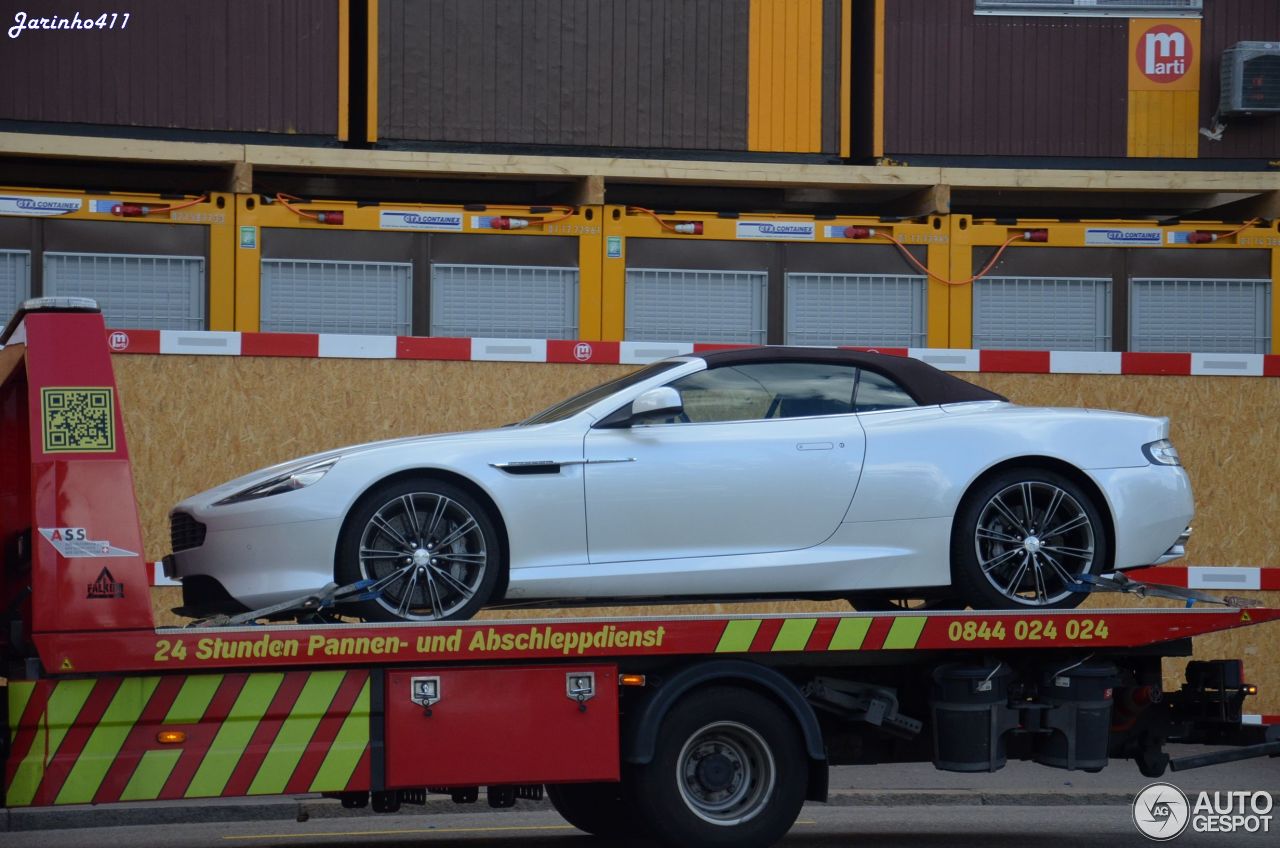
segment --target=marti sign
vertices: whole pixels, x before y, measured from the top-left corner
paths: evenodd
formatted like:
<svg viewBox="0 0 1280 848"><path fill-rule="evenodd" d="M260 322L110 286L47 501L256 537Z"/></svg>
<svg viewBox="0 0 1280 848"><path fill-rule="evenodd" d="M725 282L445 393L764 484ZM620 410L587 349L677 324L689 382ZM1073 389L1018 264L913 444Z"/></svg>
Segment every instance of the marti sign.
<svg viewBox="0 0 1280 848"><path fill-rule="evenodd" d="M1188 19L1154 21L1133 18L1130 22L1130 90L1178 90L1193 91L1199 89L1199 55L1200 21Z"/></svg>
<svg viewBox="0 0 1280 848"><path fill-rule="evenodd" d="M1194 48L1188 35L1180 27L1170 24L1161 24L1148 28L1140 38L1136 58L1139 68L1144 76L1156 83L1171 83L1181 78L1188 72L1193 55Z"/></svg>

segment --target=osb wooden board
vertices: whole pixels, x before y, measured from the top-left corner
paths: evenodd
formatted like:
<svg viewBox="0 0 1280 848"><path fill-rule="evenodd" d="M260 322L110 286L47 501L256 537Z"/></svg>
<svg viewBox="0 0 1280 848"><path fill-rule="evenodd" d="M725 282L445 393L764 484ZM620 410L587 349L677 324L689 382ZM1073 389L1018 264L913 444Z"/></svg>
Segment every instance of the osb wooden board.
<svg viewBox="0 0 1280 848"><path fill-rule="evenodd" d="M227 357L121 356L115 361L141 511L146 554L153 561L168 552L167 510L182 498L260 467L317 451L375 439L495 426L522 418L578 391L633 370L632 366ZM1174 441L1191 476L1197 499L1195 530L1184 564L1280 566L1280 550L1269 531L1280 508L1280 415L1280 380L1226 377L976 374L967 377L1024 405L1087 406L1171 417ZM1201 652L1259 658L1249 669L1262 688L1263 711L1280 712L1280 628L1270 625L1205 640ZM165 589L156 605L164 623L177 623L166 611L179 602ZM751 610L813 609L771 603ZM638 607L608 608L619 614L640 614Z"/></svg>

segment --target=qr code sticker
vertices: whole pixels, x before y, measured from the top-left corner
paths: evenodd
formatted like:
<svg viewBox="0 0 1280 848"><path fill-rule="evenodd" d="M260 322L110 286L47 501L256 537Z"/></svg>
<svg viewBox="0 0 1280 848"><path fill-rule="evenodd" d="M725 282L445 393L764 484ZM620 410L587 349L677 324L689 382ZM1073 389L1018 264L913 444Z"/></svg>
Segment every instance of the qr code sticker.
<svg viewBox="0 0 1280 848"><path fill-rule="evenodd" d="M115 451L114 389L108 388L43 388L42 394L43 448L45 453L66 452L81 452L98 453Z"/></svg>

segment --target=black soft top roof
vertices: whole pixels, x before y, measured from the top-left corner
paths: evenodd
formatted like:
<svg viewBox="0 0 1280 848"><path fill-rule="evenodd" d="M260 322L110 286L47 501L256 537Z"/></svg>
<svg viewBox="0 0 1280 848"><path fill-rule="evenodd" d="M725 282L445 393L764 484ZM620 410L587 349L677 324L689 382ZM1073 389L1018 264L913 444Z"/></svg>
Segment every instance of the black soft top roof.
<svg viewBox="0 0 1280 848"><path fill-rule="evenodd" d="M955 377L921 361L901 356L836 349L771 346L729 349L691 354L705 360L709 367L715 367L778 362L808 362L850 365L878 373L895 381L920 405L928 405L978 401L1008 401L1005 397Z"/></svg>

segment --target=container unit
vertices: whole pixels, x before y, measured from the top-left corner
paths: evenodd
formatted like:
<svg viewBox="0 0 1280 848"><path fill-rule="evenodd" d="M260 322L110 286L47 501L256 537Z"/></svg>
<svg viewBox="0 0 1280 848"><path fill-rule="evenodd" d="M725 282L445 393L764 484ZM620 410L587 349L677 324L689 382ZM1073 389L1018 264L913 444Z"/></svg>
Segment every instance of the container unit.
<svg viewBox="0 0 1280 848"><path fill-rule="evenodd" d="M619 206L604 207L604 254L602 276L603 338L632 341L749 344L843 345L902 348L945 346L948 330L947 287L929 279L925 269L946 278L949 234L946 219L935 216L920 222L887 223L871 218L666 212Z"/></svg>
<svg viewBox="0 0 1280 848"><path fill-rule="evenodd" d="M217 193L185 198L146 194L90 194L41 189L0 188L0 314L11 315L25 298L44 296L81 296L94 298L102 307L108 328L176 330L230 330L234 322L234 276L232 256L233 195Z"/></svg>
<svg viewBox="0 0 1280 848"><path fill-rule="evenodd" d="M872 58L858 67L859 114L871 114L854 153L910 160L997 156L1061 160L1144 158L1271 158L1280 145L1280 119L1273 114L1229 118L1219 127L1220 71L1225 51L1240 41L1275 41L1280 58L1280 8L1267 0L1125 3L1121 13L1106 8L1110 4L1020 3L997 0L878 0L855 6L854 32L873 27ZM1258 83L1280 91L1280 69L1270 64ZM1043 14L1026 14L1036 6Z"/></svg>
<svg viewBox="0 0 1280 848"><path fill-rule="evenodd" d="M574 0L516 3L499 0L369 0L369 42L369 139L388 142L474 143L601 148L847 154L849 125L850 0L620 0L608 3Z"/></svg>
<svg viewBox="0 0 1280 848"><path fill-rule="evenodd" d="M1214 357L1225 373L1262 373L1262 354L1280 352L1273 329L1280 318L1275 290L1280 277L1280 230L1275 223L1244 225L1186 222L1171 227L1136 221L998 221L953 215L951 222L951 273L961 279L989 265L998 250L1002 252L985 276L971 285L953 287L950 292L950 347L1078 352L1122 351L1236 354L1240 357Z"/></svg>
<svg viewBox="0 0 1280 848"><path fill-rule="evenodd" d="M240 194L237 198L236 329L248 331L365 335L543 339L598 338L600 330L599 265L599 207L471 207L288 200Z"/></svg>
<svg viewBox="0 0 1280 848"><path fill-rule="evenodd" d="M86 8L61 10L51 21L55 28L65 19L67 28L31 29L5 41L7 85L0 94L0 120L42 123L142 127L346 137L348 21L348 2L304 3L291 0L217 0L196 4L171 3L164 0L139 0L124 9L92 4ZM89 19L98 26L93 32L71 28Z"/></svg>

